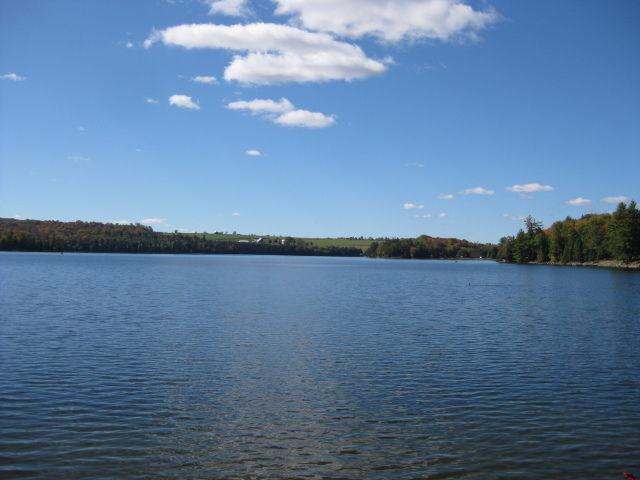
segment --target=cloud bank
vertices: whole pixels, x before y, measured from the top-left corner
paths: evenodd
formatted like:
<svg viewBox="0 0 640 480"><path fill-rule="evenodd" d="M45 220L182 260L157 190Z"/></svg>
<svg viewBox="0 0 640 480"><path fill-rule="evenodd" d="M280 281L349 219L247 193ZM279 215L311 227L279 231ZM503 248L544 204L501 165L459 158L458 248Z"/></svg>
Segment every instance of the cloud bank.
<svg viewBox="0 0 640 480"><path fill-rule="evenodd" d="M292 26L268 23L253 23L244 25L192 24L179 25L155 32L143 43L147 49L158 41L169 46L178 46L188 49L203 48L227 50L244 53L235 55L224 71L225 80L247 84L264 85L342 80L348 81L367 77L385 72L387 68L386 63L369 58L365 54L358 46L337 40L325 33L309 32Z"/></svg>

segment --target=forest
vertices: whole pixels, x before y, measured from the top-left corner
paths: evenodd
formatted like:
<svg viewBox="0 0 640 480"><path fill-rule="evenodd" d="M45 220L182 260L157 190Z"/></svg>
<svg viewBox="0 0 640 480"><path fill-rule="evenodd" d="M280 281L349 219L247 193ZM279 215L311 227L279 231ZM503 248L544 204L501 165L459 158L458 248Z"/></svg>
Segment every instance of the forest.
<svg viewBox="0 0 640 480"><path fill-rule="evenodd" d="M516 235L501 238L498 245L478 243L454 238L440 238L423 235L416 238L389 238L372 241L364 252L364 256L376 258L436 259L485 258L516 263L587 263L611 260L628 263L640 259L640 212L635 201L620 203L612 214L587 214L578 219L568 217L544 229L542 224L530 216L525 219L524 226ZM354 246L319 245L304 239L288 237L276 241L274 236L263 241L241 241L216 238L209 234L156 232L150 227L137 224L122 225L107 223L77 221L73 222L22 220L0 218L0 250L11 251L134 253L247 254L337 256L362 256L362 249Z"/></svg>
<svg viewBox="0 0 640 480"><path fill-rule="evenodd" d="M497 246L492 244L480 244L454 238L440 238L423 235L416 238L388 239L381 241L373 241L364 254L369 257L392 258L421 259L442 259L465 258L495 258L497 251Z"/></svg>
<svg viewBox="0 0 640 480"><path fill-rule="evenodd" d="M545 230L541 223L530 216L525 219L525 228L520 230L516 236L503 237L498 244L497 259L517 263L574 263L597 262L605 260L612 260L627 263L640 259L640 214L636 202L632 201L628 204L620 203L612 214L587 214L578 219L568 217L564 220L555 222L551 227Z"/></svg>
<svg viewBox="0 0 640 480"><path fill-rule="evenodd" d="M122 225L107 223L75 221L71 222L27 220L19 220L0 218L0 250L5 251L85 252L122 253L240 254L296 255L311 256L359 256L363 253L360 248L336 246L317 246L303 240L290 237L285 237L283 242L272 242L266 243L211 240L206 234L191 234L155 232L151 227L135 224Z"/></svg>

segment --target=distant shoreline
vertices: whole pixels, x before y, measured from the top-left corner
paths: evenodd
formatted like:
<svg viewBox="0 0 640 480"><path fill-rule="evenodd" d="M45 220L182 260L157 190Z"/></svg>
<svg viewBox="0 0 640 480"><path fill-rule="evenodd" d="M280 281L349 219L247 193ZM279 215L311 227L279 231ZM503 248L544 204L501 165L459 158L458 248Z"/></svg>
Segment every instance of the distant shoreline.
<svg viewBox="0 0 640 480"><path fill-rule="evenodd" d="M506 264L521 265L546 266L570 267L599 268L631 271L640 271L640 261L634 261L627 263L615 260L603 260L592 262L569 262L565 263L557 262L531 262L523 263L500 261L497 262Z"/></svg>

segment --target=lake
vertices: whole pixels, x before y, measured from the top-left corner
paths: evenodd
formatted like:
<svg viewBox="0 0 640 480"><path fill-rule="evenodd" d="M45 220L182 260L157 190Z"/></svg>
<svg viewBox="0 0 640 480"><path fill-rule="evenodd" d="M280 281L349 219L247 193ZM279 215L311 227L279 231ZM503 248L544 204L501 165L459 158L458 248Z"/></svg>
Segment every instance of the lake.
<svg viewBox="0 0 640 480"><path fill-rule="evenodd" d="M210 256L0 253L0 478L234 478L451 479L622 479L623 469L640 477L640 273L588 268L504 265L488 261L423 261L265 256Z"/></svg>

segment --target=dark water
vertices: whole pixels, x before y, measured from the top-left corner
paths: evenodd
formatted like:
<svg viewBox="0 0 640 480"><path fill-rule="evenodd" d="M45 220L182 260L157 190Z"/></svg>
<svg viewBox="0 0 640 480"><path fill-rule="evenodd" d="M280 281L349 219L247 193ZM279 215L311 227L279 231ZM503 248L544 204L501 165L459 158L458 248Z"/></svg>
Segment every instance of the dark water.
<svg viewBox="0 0 640 480"><path fill-rule="evenodd" d="M502 265L494 263L240 256L171 256L0 254L0 478L242 478L621 479L623 469L640 475L640 274L606 270Z"/></svg>

